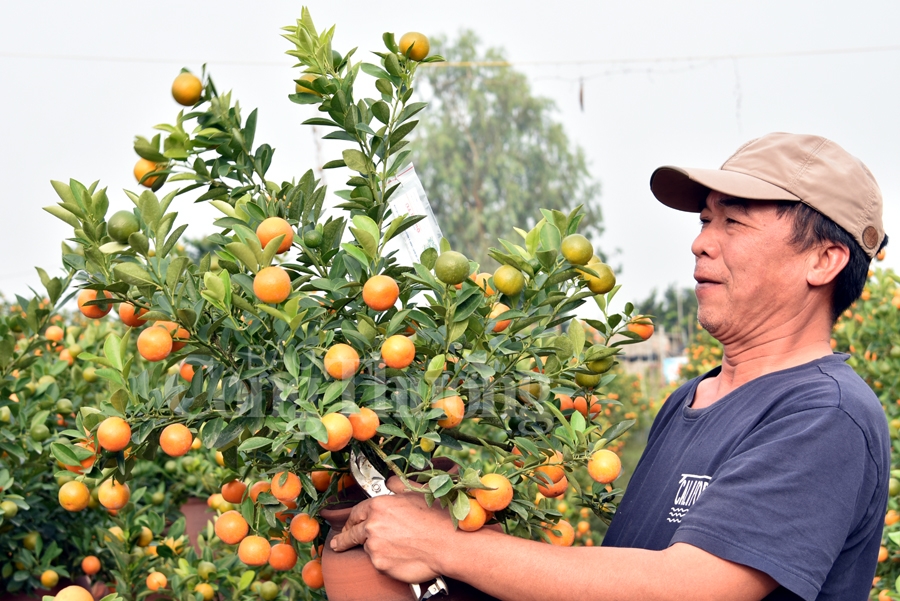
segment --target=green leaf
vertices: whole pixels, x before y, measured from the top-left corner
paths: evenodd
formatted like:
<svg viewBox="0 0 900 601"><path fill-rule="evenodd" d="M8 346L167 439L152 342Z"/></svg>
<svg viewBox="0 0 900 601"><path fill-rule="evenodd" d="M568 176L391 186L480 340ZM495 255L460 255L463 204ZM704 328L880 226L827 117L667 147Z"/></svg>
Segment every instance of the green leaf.
<svg viewBox="0 0 900 601"><path fill-rule="evenodd" d="M583 349L585 341L585 334L583 326L577 319L574 319L569 322L567 334L572 343L573 349L573 355L577 356L580 355Z"/></svg>
<svg viewBox="0 0 900 601"><path fill-rule="evenodd" d="M273 307L263 304L257 304L256 308L286 323L291 324L291 318L288 314ZM237 295L232 298L240 298Z"/></svg>
<svg viewBox="0 0 900 601"><path fill-rule="evenodd" d="M206 272L203 278L207 293L213 298L217 300L223 301L225 297L225 286L221 279L215 274L211 272Z"/></svg>
<svg viewBox="0 0 900 601"><path fill-rule="evenodd" d="M240 580L238 584L238 590L241 591L246 590L252 583L255 578L256 574L253 570L246 570L241 576Z"/></svg>
<svg viewBox="0 0 900 601"><path fill-rule="evenodd" d="M368 265L369 259L363 251L359 247L349 243L343 243L341 246L345 251L360 263L360 265L364 267Z"/></svg>
<svg viewBox="0 0 900 601"><path fill-rule="evenodd" d="M177 257L170 262L166 272L166 284L170 289L174 290L182 274L191 260L186 257Z"/></svg>
<svg viewBox="0 0 900 601"><path fill-rule="evenodd" d="M327 387L320 402L320 407L323 408L328 407L330 404L341 396L346 388L349 384L350 380L336 380Z"/></svg>
<svg viewBox="0 0 900 601"><path fill-rule="evenodd" d="M114 334L109 334L104 342L104 354L108 362L116 369L121 371L124 365L121 358L120 347L121 339Z"/></svg>
<svg viewBox="0 0 900 601"><path fill-rule="evenodd" d="M0 367L6 367L13 358L15 350L15 343L13 339L9 338L0 339Z"/></svg>
<svg viewBox="0 0 900 601"><path fill-rule="evenodd" d="M593 345L585 351L585 362L599 360L618 354L622 350L619 348L613 348L598 344Z"/></svg>
<svg viewBox="0 0 900 601"><path fill-rule="evenodd" d="M461 491L452 505L451 512L453 516L458 520L463 520L468 514L470 510L470 504L469 497Z"/></svg>
<svg viewBox="0 0 900 601"><path fill-rule="evenodd" d="M252 437L239 444L238 451L243 452L262 448L268 446L272 443L272 439L264 437Z"/></svg>
<svg viewBox="0 0 900 601"><path fill-rule="evenodd" d="M528 254L533 256L537 250L540 240L540 233L546 222L546 220L542 219L527 233L525 241Z"/></svg>
<svg viewBox="0 0 900 601"><path fill-rule="evenodd" d="M388 124L390 120L390 108L388 104L381 100L379 100L372 105L371 110L374 117L384 124Z"/></svg>
<svg viewBox="0 0 900 601"><path fill-rule="evenodd" d="M557 229L563 236L568 235L569 219L567 216L560 211L554 209L549 212L553 222ZM546 212L542 211L546 215ZM573 215L574 217L574 210Z"/></svg>
<svg viewBox="0 0 900 601"><path fill-rule="evenodd" d="M76 204L75 198L69 185L59 181L51 180L51 184L54 189L62 201L71 204Z"/></svg>
<svg viewBox="0 0 900 601"><path fill-rule="evenodd" d="M398 57L394 54L388 54L385 58L385 68L387 72L391 75L398 77L402 74L402 70L400 66Z"/></svg>
<svg viewBox="0 0 900 601"><path fill-rule="evenodd" d="M269 241L262 253L262 257L260 261L260 266L269 266L278 250L286 234L276 236L276 237Z"/></svg>
<svg viewBox="0 0 900 601"><path fill-rule="evenodd" d="M59 205L51 205L42 209L55 216L73 227L77 229L81 227L80 221L70 212L61 206Z"/></svg>
<svg viewBox="0 0 900 601"><path fill-rule="evenodd" d="M415 103L411 103L405 107L397 121L398 123L402 123L422 110L427 106L427 102L417 102Z"/></svg>
<svg viewBox="0 0 900 601"><path fill-rule="evenodd" d="M540 232L540 240L542 249L547 251L560 249L561 237L560 232L555 225L549 223L545 223Z"/></svg>
<svg viewBox="0 0 900 601"><path fill-rule="evenodd" d="M390 77L388 73L383 69L376 65L368 63L361 63L361 70L367 74L372 76L376 78L380 78L389 79Z"/></svg>
<svg viewBox="0 0 900 601"><path fill-rule="evenodd" d="M555 285L567 280L573 279L580 276L579 272L574 269L570 269L560 272L556 273L548 278L546 283L549 285Z"/></svg>
<svg viewBox="0 0 900 601"><path fill-rule="evenodd" d="M392 52L399 52L399 49L396 43L394 38L394 34L390 32L385 32L382 37L385 44L386 48Z"/></svg>
<svg viewBox="0 0 900 601"><path fill-rule="evenodd" d="M139 286L151 286L158 287L151 274L138 264L129 262L127 263L120 263L112 269L117 278L130 285Z"/></svg>
<svg viewBox="0 0 900 601"><path fill-rule="evenodd" d="M130 234L128 241L129 245L138 253L144 256L148 256L150 247L149 244L149 240L146 235L141 232L137 232Z"/></svg>
<svg viewBox="0 0 900 601"><path fill-rule="evenodd" d="M299 357L296 348L293 346L289 346L285 349L284 356L284 363L287 370L295 379L299 377L300 367Z"/></svg>
<svg viewBox="0 0 900 601"><path fill-rule="evenodd" d="M380 238L380 229L374 220L365 215L356 215L351 219L356 227L366 231L378 242Z"/></svg>
<svg viewBox="0 0 900 601"><path fill-rule="evenodd" d="M584 418L582 414L578 411L574 411L570 418L570 422L572 429L576 432L584 432L586 427L586 423Z"/></svg>
<svg viewBox="0 0 900 601"><path fill-rule="evenodd" d="M426 269L431 270L434 266L438 257L438 253L436 249L429 247L422 252L420 256L420 262Z"/></svg>
<svg viewBox="0 0 900 601"><path fill-rule="evenodd" d="M389 138L389 146L393 149L397 143L401 140L415 128L419 121L412 121L403 124L396 128L391 134Z"/></svg>
<svg viewBox="0 0 900 601"><path fill-rule="evenodd" d="M254 273L259 272L259 263L253 250L246 244L239 242L233 242L225 245L225 249L244 264L249 269Z"/></svg>
<svg viewBox="0 0 900 601"><path fill-rule="evenodd" d="M175 245L188 226L187 224L183 224L176 229L166 240L164 244L157 250L157 257L162 258L166 257L171 250Z"/></svg>
<svg viewBox="0 0 900 601"><path fill-rule="evenodd" d="M368 231L363 230L353 227L349 227L350 230L368 256L373 259L378 255L378 244L376 239L372 237Z"/></svg>
<svg viewBox="0 0 900 601"><path fill-rule="evenodd" d="M345 149L342 153L343 161L347 167L354 171L364 174L368 174L370 162L364 153L358 150L352 149Z"/></svg>
<svg viewBox="0 0 900 601"><path fill-rule="evenodd" d="M151 142L142 137L138 136L135 139L133 147L135 151L140 157L156 163L166 163L167 161L166 157L159 152L159 136L157 135Z"/></svg>
<svg viewBox="0 0 900 601"><path fill-rule="evenodd" d="M452 342L464 334L467 329L469 324L468 320L464 321L453 322L449 327L449 332L447 338L447 342Z"/></svg>
<svg viewBox="0 0 900 601"><path fill-rule="evenodd" d="M109 242L104 244L99 247L100 252L107 254L113 254L121 252L127 249L128 245L115 242Z"/></svg>
<svg viewBox="0 0 900 601"><path fill-rule="evenodd" d="M302 122L301 124L310 125L322 126L335 127L339 127L339 125L333 121L328 119L322 118L311 118Z"/></svg>
<svg viewBox="0 0 900 601"><path fill-rule="evenodd" d="M156 196L152 191L146 190L140 196L137 202L143 221L149 225L151 230L155 232L162 214L160 206Z"/></svg>
<svg viewBox="0 0 900 601"><path fill-rule="evenodd" d="M51 452L56 459L66 465L75 466L80 466L80 461L76 456L73 450L67 445L60 443L52 443L50 447Z"/></svg>
<svg viewBox="0 0 900 601"><path fill-rule="evenodd" d="M408 439L408 437L401 429L396 426L389 424L382 424L377 428L377 432L384 435L404 439Z"/></svg>
<svg viewBox="0 0 900 601"><path fill-rule="evenodd" d="M429 479L428 486L432 493L436 497L440 497L449 492L453 485L452 479L446 474L441 474Z"/></svg>
<svg viewBox="0 0 900 601"><path fill-rule="evenodd" d="M390 80L386 78L378 78L375 83L377 90L386 96L391 97L393 94L394 89L392 84Z"/></svg>
<svg viewBox="0 0 900 601"><path fill-rule="evenodd" d="M603 438L610 442L625 432L632 426L633 426L636 420L630 419L619 422L603 432L602 437Z"/></svg>

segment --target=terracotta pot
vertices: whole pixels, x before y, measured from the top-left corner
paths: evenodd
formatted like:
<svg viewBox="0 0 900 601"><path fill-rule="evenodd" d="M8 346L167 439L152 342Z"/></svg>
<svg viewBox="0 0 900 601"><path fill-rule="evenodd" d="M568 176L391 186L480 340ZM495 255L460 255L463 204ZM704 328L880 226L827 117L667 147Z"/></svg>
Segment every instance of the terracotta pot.
<svg viewBox="0 0 900 601"><path fill-rule="evenodd" d="M339 553L330 550L330 540L342 531L354 506L368 496L359 486L354 484L341 492L339 498L329 500L328 506L320 511L320 515L327 521L331 528L325 542L322 559L323 576L329 601L413 601L414 597L408 584L396 580L376 570L362 546ZM446 579L450 595L436 597L442 601L487 600L495 599L464 583L450 579ZM458 470L458 466L448 458L434 458L435 467L453 473Z"/></svg>
<svg viewBox="0 0 900 601"><path fill-rule="evenodd" d="M187 502L180 507L180 511L185 517L185 534L197 553L199 553L199 548L197 542L197 537L206 527L208 522L215 519L215 511L208 507L206 500L199 498L190 498Z"/></svg>

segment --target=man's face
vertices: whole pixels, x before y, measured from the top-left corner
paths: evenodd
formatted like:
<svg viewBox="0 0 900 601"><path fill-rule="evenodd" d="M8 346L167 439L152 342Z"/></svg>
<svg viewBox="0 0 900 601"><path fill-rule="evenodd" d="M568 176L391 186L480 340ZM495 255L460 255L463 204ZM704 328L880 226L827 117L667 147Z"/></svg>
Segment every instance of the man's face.
<svg viewBox="0 0 900 601"><path fill-rule="evenodd" d="M695 262L694 278L697 282L698 318L702 326L722 343L751 341L772 327L796 315L805 299L807 288L807 253L799 253L788 242L791 232L791 218L777 216L776 203L730 199L719 192L710 192L706 206L700 213L701 231L692 245Z"/></svg>

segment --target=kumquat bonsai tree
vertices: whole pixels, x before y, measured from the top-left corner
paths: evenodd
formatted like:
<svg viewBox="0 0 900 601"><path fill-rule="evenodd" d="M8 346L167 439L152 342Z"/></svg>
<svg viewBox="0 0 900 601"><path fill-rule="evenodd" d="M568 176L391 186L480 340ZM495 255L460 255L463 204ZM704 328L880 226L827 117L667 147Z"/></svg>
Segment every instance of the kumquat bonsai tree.
<svg viewBox="0 0 900 601"><path fill-rule="evenodd" d="M614 376L609 372L624 346L649 336L646 317L607 310L618 289L612 271L595 256L592 244L578 232L582 213L544 210L535 225L514 241L501 240L489 253L501 266L489 274L441 238L423 241L429 211L404 211L417 191L409 176L410 136L426 103L413 101L416 70L436 60L423 34L383 35L385 48L370 62L354 62L355 48L342 55L331 46L334 28L318 32L305 8L301 19L283 30L300 72L289 100L320 112L304 123L331 129L324 138L348 144L324 169L345 169L349 175L334 204L311 169L290 182L266 179L275 150L256 140L257 111L246 113L230 93L219 93L208 73L180 73L172 92L185 109L151 139L136 137L136 176L145 191L126 193L134 208L109 215L107 191L95 184L53 182L61 201L46 210L72 226L75 251L63 253L64 266L77 274L79 310L89 319L101 320L114 310L129 328L106 336L101 352L82 352L76 360L108 384L100 414L78 418L101 452L88 475L99 480L99 503L118 512L129 504L129 482L137 462L162 454L184 456L198 438L227 468L220 495L235 508L220 514L214 532L250 567L274 561L288 570L297 562L296 545L312 544L314 555L327 534L318 513L354 484L348 469L350 451L367 456L382 472L423 489L429 500L447 508L458 527L471 531L493 522L515 535L571 545L573 529L543 498L558 497L574 486L584 507L609 518L618 492L611 487L622 469L618 456L605 447L632 423L607 421L600 410L618 402L603 393ZM176 249L188 225L177 225L176 203L190 193L221 212L198 260ZM74 441L60 443L55 457L75 463L86 454ZM358 98L355 85L361 73L374 78L378 97ZM302 569L308 586L321 586L321 565L316 557ZM587 302L597 303L603 318L578 321L574 311ZM455 459L459 470L442 470L431 463L438 454ZM586 467L593 484L583 485L570 474ZM600 342L586 344L584 323L600 333Z"/></svg>

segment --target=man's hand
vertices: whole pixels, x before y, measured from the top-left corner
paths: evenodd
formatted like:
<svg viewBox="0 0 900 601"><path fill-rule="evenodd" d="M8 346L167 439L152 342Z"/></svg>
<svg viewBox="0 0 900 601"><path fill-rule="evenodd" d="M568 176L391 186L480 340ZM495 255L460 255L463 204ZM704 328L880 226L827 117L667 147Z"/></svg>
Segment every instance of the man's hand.
<svg viewBox="0 0 900 601"><path fill-rule="evenodd" d="M375 568L398 580L410 583L422 583L440 575L466 582L499 599L522 601L546 601L551 598L572 601L603 601L626 598L654 600L721 599L758 601L777 588L777 583L763 572L722 559L691 545L678 543L662 551L624 548L588 547L564 548L484 530L472 533L456 531L447 512L436 504L429 508L421 494L407 491L395 477L388 482L389 488L399 494L368 499L354 508L342 533L333 538L331 548L338 552L363 544Z"/></svg>
<svg viewBox="0 0 900 601"><path fill-rule="evenodd" d="M388 482L388 486L396 495L376 497L362 502L354 508L342 532L331 540L331 549L338 552L363 544L375 568L398 580L410 583L420 583L435 578L438 574L432 554L446 545L456 533L448 513L436 503L431 507L427 506L423 495L406 490L397 478L393 477Z"/></svg>

